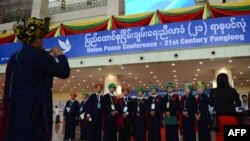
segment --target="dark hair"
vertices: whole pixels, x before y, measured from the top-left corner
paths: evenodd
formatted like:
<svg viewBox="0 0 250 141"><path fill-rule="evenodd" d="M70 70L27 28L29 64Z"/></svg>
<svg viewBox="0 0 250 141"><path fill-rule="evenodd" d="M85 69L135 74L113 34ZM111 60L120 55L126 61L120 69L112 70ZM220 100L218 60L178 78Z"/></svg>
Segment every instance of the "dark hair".
<svg viewBox="0 0 250 141"><path fill-rule="evenodd" d="M231 88L231 86L230 86L227 74L223 73L220 73L217 77L217 88Z"/></svg>
<svg viewBox="0 0 250 141"><path fill-rule="evenodd" d="M246 97L247 99L247 95L245 94L244 94L240 97L244 98L242 97Z"/></svg>
<svg viewBox="0 0 250 141"><path fill-rule="evenodd" d="M57 104L56 106L55 104L55 108L58 108Z"/></svg>

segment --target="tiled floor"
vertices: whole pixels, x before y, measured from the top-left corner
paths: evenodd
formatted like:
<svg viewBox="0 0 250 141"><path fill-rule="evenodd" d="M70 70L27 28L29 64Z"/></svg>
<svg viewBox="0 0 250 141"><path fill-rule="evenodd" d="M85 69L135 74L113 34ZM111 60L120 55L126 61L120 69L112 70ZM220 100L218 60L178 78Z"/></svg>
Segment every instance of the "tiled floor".
<svg viewBox="0 0 250 141"><path fill-rule="evenodd" d="M54 123L53 128L53 137L52 141L63 141L64 133L64 124L62 123L58 124L60 125L55 125ZM79 140L80 138L80 130L79 126L76 126L76 139L78 139L73 141L81 141ZM163 127L162 130L162 141L165 141L165 132ZM212 137L212 141L215 141L214 136L215 138L214 132L211 132ZM181 136L179 141L182 141L182 137ZM131 141L133 141L133 137L131 137Z"/></svg>

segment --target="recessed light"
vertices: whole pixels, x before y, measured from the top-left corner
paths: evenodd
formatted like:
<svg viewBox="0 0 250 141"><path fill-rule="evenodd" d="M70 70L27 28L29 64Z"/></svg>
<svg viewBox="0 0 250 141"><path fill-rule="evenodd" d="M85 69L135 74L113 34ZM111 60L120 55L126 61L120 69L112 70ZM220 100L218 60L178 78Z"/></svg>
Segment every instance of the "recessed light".
<svg viewBox="0 0 250 141"><path fill-rule="evenodd" d="M129 76L130 75L133 73L129 72Z"/></svg>
<svg viewBox="0 0 250 141"><path fill-rule="evenodd" d="M78 83L78 87L79 86L82 84Z"/></svg>
<svg viewBox="0 0 250 141"><path fill-rule="evenodd" d="M176 85L177 88L180 86Z"/></svg>
<svg viewBox="0 0 250 141"><path fill-rule="evenodd" d="M123 81L123 85L124 84L127 82Z"/></svg>
<svg viewBox="0 0 250 141"><path fill-rule="evenodd" d="M78 72L80 72L80 69L75 70Z"/></svg>
<svg viewBox="0 0 250 141"><path fill-rule="evenodd" d="M73 88L76 89L76 87Z"/></svg>
<svg viewBox="0 0 250 141"><path fill-rule="evenodd" d="M132 85L128 84L128 88L129 87Z"/></svg>
<svg viewBox="0 0 250 141"><path fill-rule="evenodd" d="M60 89L59 91L61 92L63 90Z"/></svg>
<svg viewBox="0 0 250 141"><path fill-rule="evenodd" d="M172 76L175 77L177 77L177 75Z"/></svg>
<svg viewBox="0 0 250 141"><path fill-rule="evenodd" d="M157 77L158 76L154 76L155 80Z"/></svg>
<svg viewBox="0 0 250 141"><path fill-rule="evenodd" d="M195 81L196 79L197 78L192 79Z"/></svg>
<svg viewBox="0 0 250 141"><path fill-rule="evenodd" d="M173 63L170 65L175 66L175 64Z"/></svg>
<svg viewBox="0 0 250 141"><path fill-rule="evenodd" d="M71 78L75 78L74 74L73 76L72 74Z"/></svg>
<svg viewBox="0 0 250 141"><path fill-rule="evenodd" d="M135 77L136 80L139 78Z"/></svg>
<svg viewBox="0 0 250 141"><path fill-rule="evenodd" d="M90 74L89 77L92 77L94 75Z"/></svg>
<svg viewBox="0 0 250 141"><path fill-rule="evenodd" d="M157 80L158 83L160 80Z"/></svg>
<svg viewBox="0 0 250 141"><path fill-rule="evenodd" d="M204 63L201 61L198 63L201 65Z"/></svg>
<svg viewBox="0 0 250 141"><path fill-rule="evenodd" d="M247 67L250 69L250 66Z"/></svg>
<svg viewBox="0 0 250 141"><path fill-rule="evenodd" d="M64 87L60 88L63 89L64 89Z"/></svg>
<svg viewBox="0 0 250 141"><path fill-rule="evenodd" d="M4 84L3 82L2 86L6 85Z"/></svg>
<svg viewBox="0 0 250 141"><path fill-rule="evenodd" d="M233 78L236 79L235 75Z"/></svg>
<svg viewBox="0 0 250 141"><path fill-rule="evenodd" d="M243 83L240 84L243 85Z"/></svg>
<svg viewBox="0 0 250 141"><path fill-rule="evenodd" d="M146 68L150 67L148 66L150 65L145 65Z"/></svg>
<svg viewBox="0 0 250 141"><path fill-rule="evenodd" d="M64 84L64 86L67 86L67 84Z"/></svg>
<svg viewBox="0 0 250 141"><path fill-rule="evenodd" d="M88 89L89 87L90 86L85 87Z"/></svg>
<svg viewBox="0 0 250 141"><path fill-rule="evenodd" d="M70 90L73 91L73 89Z"/></svg>
<svg viewBox="0 0 250 141"><path fill-rule="evenodd" d="M195 74L196 78L198 75L199 74Z"/></svg>
<svg viewBox="0 0 250 141"><path fill-rule="evenodd" d="M85 91L85 89L82 89L82 91Z"/></svg>
<svg viewBox="0 0 250 141"><path fill-rule="evenodd" d="M243 74L243 72L240 72L240 74Z"/></svg>
<svg viewBox="0 0 250 141"><path fill-rule="evenodd" d="M199 67L198 69L195 70L200 71Z"/></svg>
<svg viewBox="0 0 250 141"><path fill-rule="evenodd" d="M175 81L178 81L176 78Z"/></svg>
<svg viewBox="0 0 250 141"><path fill-rule="evenodd" d="M227 62L232 63L233 61L231 59Z"/></svg>
<svg viewBox="0 0 250 141"><path fill-rule="evenodd" d="M178 85L177 81L175 84Z"/></svg>
<svg viewBox="0 0 250 141"><path fill-rule="evenodd" d="M101 77L99 80L100 81L102 81Z"/></svg>
<svg viewBox="0 0 250 141"><path fill-rule="evenodd" d="M155 72L151 71L149 72L152 74Z"/></svg>
<svg viewBox="0 0 250 141"><path fill-rule="evenodd" d="M95 83L92 83L92 85L95 85Z"/></svg>
<svg viewBox="0 0 250 141"><path fill-rule="evenodd" d="M145 87L148 89L149 89L149 87Z"/></svg>
<svg viewBox="0 0 250 141"><path fill-rule="evenodd" d="M70 83L70 80L66 81L69 83Z"/></svg>
<svg viewBox="0 0 250 141"><path fill-rule="evenodd" d="M86 80L83 80L84 83Z"/></svg>
<svg viewBox="0 0 250 141"><path fill-rule="evenodd" d="M207 84L208 87L211 85Z"/></svg>
<svg viewBox="0 0 250 141"><path fill-rule="evenodd" d="M135 89L135 87L132 87L132 89Z"/></svg>
<svg viewBox="0 0 250 141"><path fill-rule="evenodd" d="M176 70L173 70L173 72L176 72Z"/></svg>
<svg viewBox="0 0 250 141"><path fill-rule="evenodd" d="M159 83L160 87L162 84L163 83Z"/></svg>
<svg viewBox="0 0 250 141"><path fill-rule="evenodd" d="M142 83L142 81L139 81L139 83Z"/></svg>
<svg viewBox="0 0 250 141"><path fill-rule="evenodd" d="M121 68L122 69L124 69L123 65Z"/></svg>
<svg viewBox="0 0 250 141"><path fill-rule="evenodd" d="M249 80L245 80L248 82L249 82Z"/></svg>
<svg viewBox="0 0 250 141"><path fill-rule="evenodd" d="M146 84L143 84L143 86L146 86Z"/></svg>
<svg viewBox="0 0 250 141"><path fill-rule="evenodd" d="M101 71L102 69L103 68L98 68L98 71Z"/></svg>
<svg viewBox="0 0 250 141"><path fill-rule="evenodd" d="M53 84L57 83L55 82L57 81L53 81Z"/></svg>

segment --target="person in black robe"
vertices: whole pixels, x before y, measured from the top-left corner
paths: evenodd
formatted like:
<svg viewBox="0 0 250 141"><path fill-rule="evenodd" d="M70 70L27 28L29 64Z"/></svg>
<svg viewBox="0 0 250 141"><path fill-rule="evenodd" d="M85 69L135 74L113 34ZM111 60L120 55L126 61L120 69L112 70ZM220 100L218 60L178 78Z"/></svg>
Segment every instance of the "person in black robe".
<svg viewBox="0 0 250 141"><path fill-rule="evenodd" d="M208 97L204 92L206 88L206 84L203 82L199 81L197 84L197 90L199 94L197 104L197 109L196 118L198 122L198 135L199 141L211 141L211 136L209 126L209 118L208 101Z"/></svg>
<svg viewBox="0 0 250 141"><path fill-rule="evenodd" d="M114 93L116 89L116 85L113 83L112 83L108 85L109 91L109 93L105 94L104 99L104 130L103 141L117 141L117 116L118 112L116 106L115 108L116 102L116 98L114 94Z"/></svg>
<svg viewBox="0 0 250 141"><path fill-rule="evenodd" d="M123 89L123 97L118 99L116 105L118 112L118 123L119 137L119 141L130 141L132 118L132 113L133 99L128 96L129 94L129 89Z"/></svg>
<svg viewBox="0 0 250 141"><path fill-rule="evenodd" d="M142 87L139 87L135 90L137 90L137 97L134 101L133 107L134 121L134 137L135 141L146 141L146 121L145 117L146 111L146 100L147 99L143 98L144 94L144 91Z"/></svg>
<svg viewBox="0 0 250 141"><path fill-rule="evenodd" d="M175 93L174 92L174 84L172 83L166 83L167 94L163 99L163 109L165 113L164 112L165 129L166 137L166 141L179 141L178 130L178 120L177 116L179 109L179 95Z"/></svg>
<svg viewBox="0 0 250 141"><path fill-rule="evenodd" d="M65 79L69 77L70 73L70 68L66 56L64 56L62 50L58 47L52 48L50 54L43 49L43 37L49 32L49 18L39 19L32 17L33 18L20 19L14 27L14 31L18 38L23 44L22 49L11 56L7 65L5 86L6 86L5 92L6 102L6 113L7 117L6 126L5 141L48 141L52 139L52 126L53 120L52 116L53 110L52 97L53 77L57 77ZM56 61L54 57L58 58L58 62Z"/></svg>
<svg viewBox="0 0 250 141"><path fill-rule="evenodd" d="M186 94L183 101L184 103L182 104L183 122L183 141L196 141L195 125L195 121L196 103L196 99L194 95L192 95L193 87L194 86L190 83L187 83L185 86L185 94Z"/></svg>
<svg viewBox="0 0 250 141"><path fill-rule="evenodd" d="M68 139L74 140L75 138L75 129L76 121L78 120L79 114L79 102L76 100L75 99L77 95L73 93L69 96L71 96L71 100L67 101L65 107L63 114L65 123L65 127L64 140L70 140Z"/></svg>
<svg viewBox="0 0 250 141"><path fill-rule="evenodd" d="M103 105L103 97L101 94L102 88L103 90L103 85L97 84L99 85L95 85L95 93L91 94L88 100L88 102L86 106L86 113L88 121L90 121L89 124L89 137L87 141L101 141L102 137L102 121L103 111L102 113Z"/></svg>
<svg viewBox="0 0 250 141"><path fill-rule="evenodd" d="M87 140L89 135L89 130L88 125L89 127L89 122L86 118L86 110L89 94L85 92L82 95L83 99L81 103L80 104L79 118L80 120L80 139L83 140Z"/></svg>
<svg viewBox="0 0 250 141"><path fill-rule="evenodd" d="M162 97L157 95L158 89L158 87L157 86L153 86L150 88L151 92L151 96L148 97L147 104L147 111L149 116L148 119L148 141L160 141L161 139L161 135L160 131L161 127L162 105Z"/></svg>

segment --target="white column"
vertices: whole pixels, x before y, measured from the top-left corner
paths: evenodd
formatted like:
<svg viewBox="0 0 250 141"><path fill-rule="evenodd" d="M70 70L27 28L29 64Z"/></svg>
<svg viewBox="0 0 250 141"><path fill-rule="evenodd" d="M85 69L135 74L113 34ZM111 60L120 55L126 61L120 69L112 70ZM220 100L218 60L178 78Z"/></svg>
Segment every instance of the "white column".
<svg viewBox="0 0 250 141"><path fill-rule="evenodd" d="M228 75L229 83L232 87L234 87L233 78L231 69L217 69L219 70L215 70L215 78L213 82L213 88L217 87L217 85L216 81L217 77L220 73L224 73Z"/></svg>
<svg viewBox="0 0 250 141"><path fill-rule="evenodd" d="M107 75L105 76L104 85L104 94L108 93L109 92L108 85L111 83L113 83L117 86L115 94L118 95L122 94L121 93L121 86L119 82L118 81L118 76L116 75L109 74L111 75Z"/></svg>
<svg viewBox="0 0 250 141"><path fill-rule="evenodd" d="M124 1L126 0L107 0L107 16L110 17L113 15L115 16L122 15L126 12L124 12L125 9L125 5Z"/></svg>
<svg viewBox="0 0 250 141"><path fill-rule="evenodd" d="M31 17L43 18L48 17L48 0L33 0L32 10L31 15Z"/></svg>

